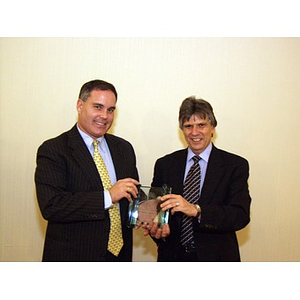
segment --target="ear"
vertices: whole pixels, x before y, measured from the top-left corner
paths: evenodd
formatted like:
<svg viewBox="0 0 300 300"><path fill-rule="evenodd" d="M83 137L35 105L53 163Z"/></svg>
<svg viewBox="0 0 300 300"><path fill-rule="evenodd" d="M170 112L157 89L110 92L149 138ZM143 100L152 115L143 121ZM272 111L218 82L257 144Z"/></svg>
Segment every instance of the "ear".
<svg viewBox="0 0 300 300"><path fill-rule="evenodd" d="M214 126L211 132L212 133L211 137L213 137L215 133L215 128Z"/></svg>
<svg viewBox="0 0 300 300"><path fill-rule="evenodd" d="M79 115L80 114L82 109L83 101L80 99L78 99L76 107L77 107L77 111Z"/></svg>

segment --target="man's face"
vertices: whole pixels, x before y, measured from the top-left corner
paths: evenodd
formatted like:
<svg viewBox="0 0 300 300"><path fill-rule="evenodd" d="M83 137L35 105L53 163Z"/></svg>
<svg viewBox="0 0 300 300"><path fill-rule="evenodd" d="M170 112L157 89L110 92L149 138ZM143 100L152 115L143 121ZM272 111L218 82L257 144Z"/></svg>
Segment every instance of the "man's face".
<svg viewBox="0 0 300 300"><path fill-rule="evenodd" d="M183 132L188 145L193 152L197 155L198 155L204 151L211 141L212 136L215 132L215 128L211 125L209 120L208 118L204 119L203 119L196 115L192 115L189 120L184 122L183 125Z"/></svg>
<svg viewBox="0 0 300 300"><path fill-rule="evenodd" d="M114 117L114 113L116 106L116 100L115 96L113 92L109 90L104 91L100 90L93 90L90 95L85 102L78 98L77 104L78 118L78 124L79 128L94 139L101 137L108 131L111 126L113 122Z"/></svg>

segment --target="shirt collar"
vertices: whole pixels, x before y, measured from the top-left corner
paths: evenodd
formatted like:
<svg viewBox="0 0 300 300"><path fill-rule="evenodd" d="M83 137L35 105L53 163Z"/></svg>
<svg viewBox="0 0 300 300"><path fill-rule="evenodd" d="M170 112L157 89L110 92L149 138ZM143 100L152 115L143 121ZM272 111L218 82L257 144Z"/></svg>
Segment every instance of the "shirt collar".
<svg viewBox="0 0 300 300"><path fill-rule="evenodd" d="M203 152L199 155L203 161L204 160L207 164L208 163L209 157L212 150L212 142L210 142L210 143ZM188 150L187 161L191 160L195 155L191 149L189 147Z"/></svg>
<svg viewBox="0 0 300 300"><path fill-rule="evenodd" d="M79 128L78 124L77 123L77 128L82 138L89 149L91 150L95 149L93 147L93 143L94 139L84 132ZM99 144L101 148L106 148L101 145L103 145L104 137L101 137L96 139L99 141Z"/></svg>

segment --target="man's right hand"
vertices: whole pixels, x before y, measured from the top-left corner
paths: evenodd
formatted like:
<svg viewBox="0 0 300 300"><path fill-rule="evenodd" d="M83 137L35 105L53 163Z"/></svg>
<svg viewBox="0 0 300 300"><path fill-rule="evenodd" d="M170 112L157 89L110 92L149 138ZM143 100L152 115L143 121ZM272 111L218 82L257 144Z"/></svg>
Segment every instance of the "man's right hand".
<svg viewBox="0 0 300 300"><path fill-rule="evenodd" d="M138 192L137 186L140 183L136 180L131 178L126 178L124 179L118 180L109 190L109 192L111 196L112 202L115 203L119 202L122 198L126 198L129 200L127 201L132 201L132 198L137 198Z"/></svg>

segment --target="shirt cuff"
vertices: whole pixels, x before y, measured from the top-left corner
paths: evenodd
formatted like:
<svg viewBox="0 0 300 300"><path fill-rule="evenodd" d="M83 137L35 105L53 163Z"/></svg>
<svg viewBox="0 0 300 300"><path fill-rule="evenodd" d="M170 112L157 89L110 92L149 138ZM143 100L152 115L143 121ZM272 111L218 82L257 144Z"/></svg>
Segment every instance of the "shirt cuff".
<svg viewBox="0 0 300 300"><path fill-rule="evenodd" d="M104 206L105 210L111 208L113 205L112 201L111 196L108 190L105 190L104 193Z"/></svg>

